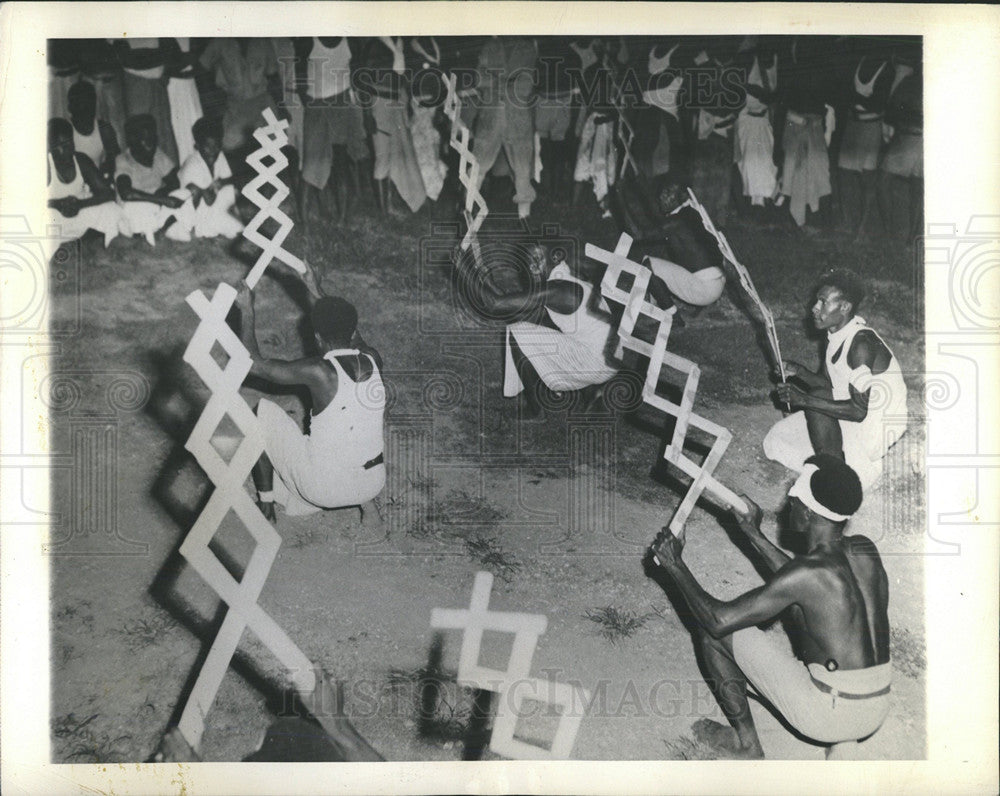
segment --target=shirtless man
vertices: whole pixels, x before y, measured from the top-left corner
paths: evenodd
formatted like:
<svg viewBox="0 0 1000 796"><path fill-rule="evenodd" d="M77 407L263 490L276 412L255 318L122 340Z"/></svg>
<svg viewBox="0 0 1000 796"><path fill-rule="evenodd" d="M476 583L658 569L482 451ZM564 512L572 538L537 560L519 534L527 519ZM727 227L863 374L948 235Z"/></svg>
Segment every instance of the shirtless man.
<svg viewBox="0 0 1000 796"><path fill-rule="evenodd" d="M304 515L325 509L366 504L384 489L386 475L383 453L385 393L381 380L382 359L375 349L367 345L356 330L357 310L343 298L324 295L312 268L308 264L304 281L313 299L309 316L320 354L289 361L262 356L255 335L254 295L244 282L235 301L242 314L240 338L253 359L249 375L280 385L305 385L312 400L310 434L303 434L294 420L275 403L262 398L256 408L266 447L252 473L261 511L268 520L275 522L274 501L282 503L290 516Z"/></svg>
<svg viewBox="0 0 1000 796"><path fill-rule="evenodd" d="M881 474L883 457L905 428L907 420L906 387L898 361L882 339L856 312L865 295L863 285L858 275L846 270L835 270L821 277L812 309L812 315L816 329L827 333L823 370L817 373L794 361L785 361L786 375L800 383L782 382L777 387L777 400L799 410L777 422L763 440L765 455L796 471L801 471L802 463L813 453L829 453L847 462L858 474L864 487L870 486ZM870 400L874 388L877 394L875 402Z"/></svg>
<svg viewBox="0 0 1000 796"><path fill-rule="evenodd" d="M600 395L600 388L619 371L607 363L605 351L611 330L610 318L596 312L589 306L593 288L592 284L574 275L567 262L554 260L543 246L534 244L510 255L529 282L518 290L504 293L493 284L492 275L477 268L470 252L458 260L457 275L460 288L481 318L507 321L504 390L505 398L525 393L522 411L528 416L538 416L541 410L539 400L543 386L555 393L581 390L589 409Z"/></svg>
<svg viewBox="0 0 1000 796"><path fill-rule="evenodd" d="M888 581L875 544L864 536L843 536L846 523L862 502L862 488L855 473L845 463L829 455L815 455L789 491L791 528L801 536L805 554L790 557L760 532L761 509L744 496L749 509L746 514L736 515L740 528L771 574L764 584L726 602L706 593L681 558L683 543L665 527L651 546L654 578L665 588L667 579L679 589L693 614L695 642L700 649L709 685L735 732L707 719L695 723L698 738L736 757L764 757L747 698L748 685L775 707L796 730L819 743L834 745L826 754L831 760L845 753L851 744L876 732L888 714L891 671L889 660ZM787 614L798 638L798 659L782 638L755 626Z"/></svg>

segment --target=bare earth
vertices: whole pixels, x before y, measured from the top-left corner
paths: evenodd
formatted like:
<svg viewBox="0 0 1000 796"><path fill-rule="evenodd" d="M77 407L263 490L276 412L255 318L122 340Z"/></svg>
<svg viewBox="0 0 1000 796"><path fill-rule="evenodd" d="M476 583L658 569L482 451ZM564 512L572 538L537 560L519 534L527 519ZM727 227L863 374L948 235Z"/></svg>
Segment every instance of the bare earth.
<svg viewBox="0 0 1000 796"><path fill-rule="evenodd" d="M441 694L433 713L421 723L419 681L435 643L430 610L466 607L477 570L494 572L492 609L546 614L549 624L533 658L532 675L580 684L593 694L572 753L576 759L706 758L716 754L693 738L691 724L703 717L724 721L700 674L689 635L668 597L642 572L641 553L672 514L685 488L669 470L657 466L663 420L647 409L636 417L585 418L556 407L541 421L518 423L514 403L501 398L502 352L498 325L474 324L457 311L446 267L435 265L452 244L445 229L432 236L430 212L387 226L376 220L369 194L346 229L318 228L310 242L327 290L348 296L359 307L362 333L384 354L390 406L386 457L390 474L383 520L348 509L277 521L283 542L260 602L311 659L347 684L347 706L359 731L389 760L459 760L472 697L453 682L461 638L458 630L444 633ZM52 452L76 451L82 422L109 429L106 453L54 474L57 509L65 513L52 561L52 758L58 762L133 762L148 759L178 709L222 613L214 594L175 552L211 488L183 446L208 392L180 357L198 321L183 298L198 287L210 294L221 280L236 285L246 270L221 241L171 242L115 241L108 252L90 238L83 245L77 304L74 279L52 283L56 315L67 323L80 307L82 331L65 339L52 370L68 373L79 394L50 394ZM812 279L828 267L852 266L869 280L871 297L862 314L881 332L904 365L910 390L911 431L889 455L885 475L849 528L877 541L890 577L894 678L890 718L859 752L871 760L925 757L922 428L923 344L915 327L911 254L881 242L850 243L832 231L813 234L735 221L728 236L774 313L786 357L816 362L816 345L801 330ZM672 334L671 347L703 368L695 409L732 430L735 438L716 475L762 504L770 536L791 474L763 458L760 441L780 413L770 402L767 366L747 319L727 297ZM282 705L274 687L284 682L276 661L249 632L209 714L201 752L205 760L237 760L252 752ZM760 576L704 501L688 521L685 559L712 594L727 599L759 583ZM257 288L258 336L265 353L290 359L302 351L301 311L282 282L266 277ZM612 249L618 232L592 208L571 211L538 202L533 227L555 219L581 252L586 241ZM823 749L794 736L756 702L753 709L768 758L822 759ZM253 542L231 514L214 549L238 570ZM518 733L535 744L549 741L556 719L537 708ZM486 635L482 663L503 669L510 641ZM85 503L93 473L106 473L115 487L101 506ZM291 393L278 399L300 419L303 404Z"/></svg>

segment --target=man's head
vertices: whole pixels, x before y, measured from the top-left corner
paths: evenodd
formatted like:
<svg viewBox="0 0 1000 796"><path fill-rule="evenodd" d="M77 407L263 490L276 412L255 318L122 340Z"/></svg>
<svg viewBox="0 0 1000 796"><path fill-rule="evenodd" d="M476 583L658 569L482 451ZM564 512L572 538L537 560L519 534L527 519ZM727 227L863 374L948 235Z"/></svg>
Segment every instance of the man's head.
<svg viewBox="0 0 1000 796"><path fill-rule="evenodd" d="M811 311L817 330L836 331L843 327L856 313L865 295L864 287L860 277L852 271L845 269L838 269L827 272L820 278Z"/></svg>
<svg viewBox="0 0 1000 796"><path fill-rule="evenodd" d="M125 125L125 134L126 142L130 152L135 159L144 165L151 165L157 148L158 140L155 119L149 114L138 114L127 119Z"/></svg>
<svg viewBox="0 0 1000 796"><path fill-rule="evenodd" d="M94 120L96 113L96 92L94 87L91 83L84 81L75 82L69 89L67 97L69 113L76 123L89 126Z"/></svg>
<svg viewBox="0 0 1000 796"><path fill-rule="evenodd" d="M845 523L860 507L863 496L862 486L856 472L842 460L830 454L817 454L808 459L800 476L788 491L793 529L802 532L806 531L814 518L821 518L834 523Z"/></svg>
<svg viewBox="0 0 1000 796"><path fill-rule="evenodd" d="M530 276L535 279L545 280L557 262L553 260L548 251L543 245L536 243L528 246L524 254Z"/></svg>
<svg viewBox="0 0 1000 796"><path fill-rule="evenodd" d="M687 187L681 178L675 175L667 175L663 181L658 196L659 207L662 214L667 215L671 214L685 202L689 199Z"/></svg>
<svg viewBox="0 0 1000 796"><path fill-rule="evenodd" d="M330 348L349 345L357 326L358 316L356 308L345 299L337 296L324 296L316 301L312 308L310 318L311 324L320 344Z"/></svg>
<svg viewBox="0 0 1000 796"><path fill-rule="evenodd" d="M58 167L64 167L72 163L75 150L72 125L64 118L51 118L48 123L48 150L52 156L53 160Z"/></svg>
<svg viewBox="0 0 1000 796"><path fill-rule="evenodd" d="M213 117L202 117L197 120L192 128L195 149L199 152L207 165L212 168L222 149L221 145L223 136L221 120Z"/></svg>

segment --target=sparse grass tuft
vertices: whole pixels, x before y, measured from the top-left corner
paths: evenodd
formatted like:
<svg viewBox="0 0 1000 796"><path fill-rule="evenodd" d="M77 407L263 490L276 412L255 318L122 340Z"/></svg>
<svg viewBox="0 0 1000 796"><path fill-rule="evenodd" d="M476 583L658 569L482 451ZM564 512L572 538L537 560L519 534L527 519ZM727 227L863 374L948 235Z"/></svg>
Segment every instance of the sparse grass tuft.
<svg viewBox="0 0 1000 796"><path fill-rule="evenodd" d="M507 517L507 512L497 508L482 496L473 497L463 490L450 490L444 499L426 505L422 514L408 531L410 535L421 537L444 534L452 535L457 528L468 525L492 527Z"/></svg>
<svg viewBox="0 0 1000 796"><path fill-rule="evenodd" d="M511 582L514 576L521 567L521 563L502 549L497 537L489 537L477 536L465 540L467 553L482 566L507 583Z"/></svg>
<svg viewBox="0 0 1000 796"><path fill-rule="evenodd" d="M633 635L646 624L651 614L639 614L629 609L621 609L611 605L588 610L584 617L597 625L593 633L604 638L614 645Z"/></svg>
<svg viewBox="0 0 1000 796"><path fill-rule="evenodd" d="M686 736L682 736L674 741L664 741L667 751L667 759L680 760L719 760L717 751L710 746Z"/></svg>
<svg viewBox="0 0 1000 796"><path fill-rule="evenodd" d="M413 689L413 701L416 723L420 736L428 740L444 743L461 741L465 738L473 709L472 690L457 683L457 673L450 671L417 668L409 670L394 669L389 672L388 685L393 692L398 693Z"/></svg>
<svg viewBox="0 0 1000 796"><path fill-rule="evenodd" d="M130 738L126 734L112 738L105 733L100 733L94 730L91 724L101 714L94 714L82 720L76 718L74 712L55 718L52 723L52 731L54 736L66 743L68 748L63 758L68 761L80 761L88 763L107 763L120 761L126 752L119 746Z"/></svg>
<svg viewBox="0 0 1000 796"><path fill-rule="evenodd" d="M177 627L177 622L169 614L159 611L147 617L143 617L125 622L117 631L131 651L135 652L156 644L162 635L171 631Z"/></svg>

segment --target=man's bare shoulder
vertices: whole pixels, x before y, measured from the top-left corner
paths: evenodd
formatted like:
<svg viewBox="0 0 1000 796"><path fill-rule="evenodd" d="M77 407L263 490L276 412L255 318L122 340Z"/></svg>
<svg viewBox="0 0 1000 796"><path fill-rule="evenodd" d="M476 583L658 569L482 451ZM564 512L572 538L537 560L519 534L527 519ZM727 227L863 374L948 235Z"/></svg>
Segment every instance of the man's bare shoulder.
<svg viewBox="0 0 1000 796"><path fill-rule="evenodd" d="M852 555L879 559L880 557L878 549L874 542L868 537L861 534L844 537L843 542L846 552Z"/></svg>

